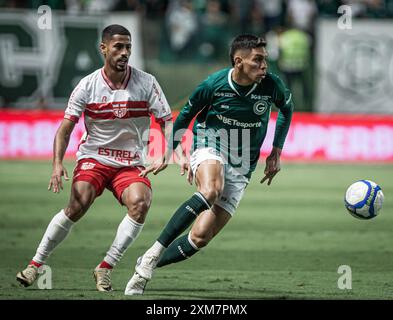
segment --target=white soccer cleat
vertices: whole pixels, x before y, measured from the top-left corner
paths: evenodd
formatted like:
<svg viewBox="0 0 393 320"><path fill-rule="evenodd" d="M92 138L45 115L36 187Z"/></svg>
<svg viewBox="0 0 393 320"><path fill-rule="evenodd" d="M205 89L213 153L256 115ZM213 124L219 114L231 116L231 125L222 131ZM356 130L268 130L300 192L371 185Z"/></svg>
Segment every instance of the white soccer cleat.
<svg viewBox="0 0 393 320"><path fill-rule="evenodd" d="M96 282L96 287L98 291L104 292L108 292L112 291L111 274L112 270L107 268L99 268L99 266L97 266L94 271L93 274L94 278Z"/></svg>
<svg viewBox="0 0 393 320"><path fill-rule="evenodd" d="M38 276L38 268L34 265L28 265L27 268L22 271L17 273L16 278L17 281L25 287L29 287L30 286L34 283Z"/></svg>
<svg viewBox="0 0 393 320"><path fill-rule="evenodd" d="M159 259L159 258L160 257L146 253L144 255L138 258L137 263L135 267L135 270L139 275L147 280L151 280L153 273L154 269L155 269Z"/></svg>
<svg viewBox="0 0 393 320"><path fill-rule="evenodd" d="M148 281L135 272L134 274L127 284L124 294L127 295L142 295L144 292L144 290Z"/></svg>

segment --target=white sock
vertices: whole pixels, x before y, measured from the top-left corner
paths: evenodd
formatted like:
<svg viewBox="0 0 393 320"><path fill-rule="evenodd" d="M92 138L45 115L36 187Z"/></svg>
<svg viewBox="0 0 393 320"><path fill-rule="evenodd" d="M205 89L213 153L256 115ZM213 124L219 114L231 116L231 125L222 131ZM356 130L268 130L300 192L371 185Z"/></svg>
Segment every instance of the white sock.
<svg viewBox="0 0 393 320"><path fill-rule="evenodd" d="M142 229L144 224L141 224L135 221L127 214L119 225L116 236L113 242L104 259L104 261L114 267L120 260L127 249L138 236Z"/></svg>
<svg viewBox="0 0 393 320"><path fill-rule="evenodd" d="M59 244L65 239L69 232L74 222L65 215L64 210L62 210L54 216L48 226L38 247L35 255L32 260L36 262L41 264L45 264L46 260L56 247Z"/></svg>
<svg viewBox="0 0 393 320"><path fill-rule="evenodd" d="M200 249L200 247L199 249L193 241L192 242L191 235L191 230L188 234L188 241L190 244L194 249L199 251Z"/></svg>
<svg viewBox="0 0 393 320"><path fill-rule="evenodd" d="M159 257L162 255L166 248L159 242L157 240L146 252L145 254L147 255L151 255Z"/></svg>

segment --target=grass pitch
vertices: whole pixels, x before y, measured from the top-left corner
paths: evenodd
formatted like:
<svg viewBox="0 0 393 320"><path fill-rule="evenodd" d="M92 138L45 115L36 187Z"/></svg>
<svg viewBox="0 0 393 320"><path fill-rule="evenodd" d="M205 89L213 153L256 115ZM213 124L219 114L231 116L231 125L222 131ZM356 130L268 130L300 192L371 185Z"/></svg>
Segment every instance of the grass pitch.
<svg viewBox="0 0 393 320"><path fill-rule="evenodd" d="M194 192L194 187L188 186L176 167L172 166L158 176L151 177L153 188L153 202L143 231L113 272L114 293L97 293L91 272L104 256L114 237L118 225L126 212L108 190L98 198L83 219L75 225L71 233L49 259L48 264L52 269L53 290L39 290L36 285L26 289L19 287L14 277L30 260L52 216L65 206L69 198L70 182L65 183L65 190L58 196L46 190L51 170L50 161L41 162L1 161L0 168L0 299L262 299L393 299L393 169L391 165L357 165L283 164L283 168L270 187L259 184L262 168L258 168L235 216L218 236L206 248L189 260L157 269L154 279L149 283L144 297L127 297L123 295L124 288L133 271L136 260L153 242L176 208ZM347 186L359 179L372 179L381 185L386 198L380 216L370 221L360 221L349 215L343 207L343 195ZM337 271L340 265L349 265L352 271L352 290L339 290L337 283L340 276ZM72 173L73 163L68 162L67 169Z"/></svg>

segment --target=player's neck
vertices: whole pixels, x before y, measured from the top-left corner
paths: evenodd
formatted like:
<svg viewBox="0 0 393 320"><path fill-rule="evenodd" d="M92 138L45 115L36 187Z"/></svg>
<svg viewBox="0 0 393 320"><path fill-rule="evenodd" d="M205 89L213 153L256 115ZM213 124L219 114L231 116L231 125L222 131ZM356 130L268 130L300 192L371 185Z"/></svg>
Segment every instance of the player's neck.
<svg viewBox="0 0 393 320"><path fill-rule="evenodd" d="M237 84L241 86L249 86L253 84L254 82L254 81L247 77L237 69L235 68L233 71L231 76L233 81Z"/></svg>
<svg viewBox="0 0 393 320"><path fill-rule="evenodd" d="M104 65L104 70L105 74L117 89L121 87L127 72L127 69L123 70L125 71L120 71L114 70L107 65Z"/></svg>

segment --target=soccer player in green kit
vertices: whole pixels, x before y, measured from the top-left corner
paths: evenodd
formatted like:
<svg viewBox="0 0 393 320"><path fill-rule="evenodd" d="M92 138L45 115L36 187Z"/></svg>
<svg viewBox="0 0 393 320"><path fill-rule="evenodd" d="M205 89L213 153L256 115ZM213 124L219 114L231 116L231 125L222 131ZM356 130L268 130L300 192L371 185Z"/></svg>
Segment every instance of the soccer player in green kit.
<svg viewBox="0 0 393 320"><path fill-rule="evenodd" d="M182 135L194 117L197 117L193 127L194 139L194 150L190 158L190 167L186 164L182 164L182 173L188 169L188 180L191 184L194 177L197 188L197 192L178 208L154 244L138 259L134 274L129 281L125 290L126 295L143 294L146 283L151 279L155 268L184 260L192 256L209 243L228 222L234 213L243 195L252 173L255 169L260 155L260 150L266 134L273 102L279 110L275 131L272 151L266 160L265 175L260 181L270 185L274 177L280 170L280 156L291 121L293 110L291 94L277 75L267 72L267 57L266 42L261 38L251 35L240 35L233 40L230 49L230 57L233 68L224 69L211 75L197 87L175 121L173 132L173 140L169 144L163 160L153 164L142 172L142 176L151 172L155 174L166 168L168 160L181 140ZM188 234L180 235L196 220Z"/></svg>

